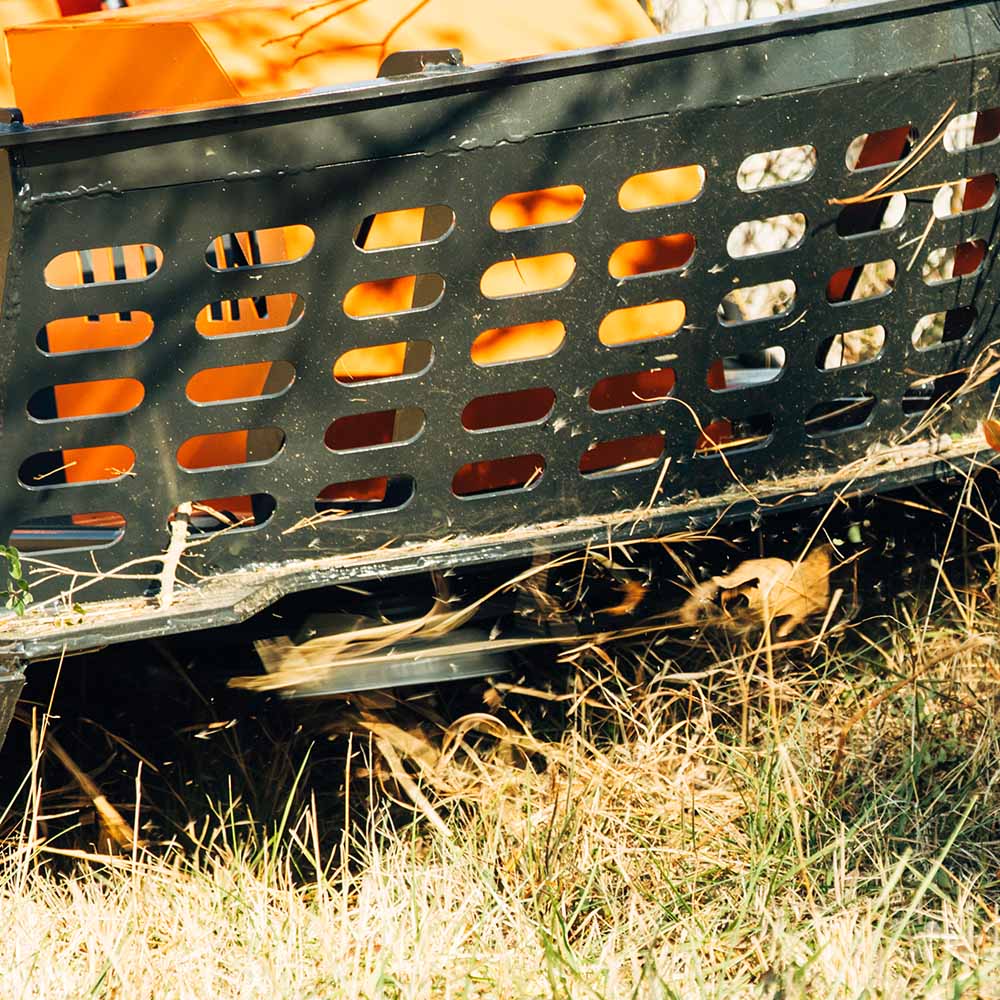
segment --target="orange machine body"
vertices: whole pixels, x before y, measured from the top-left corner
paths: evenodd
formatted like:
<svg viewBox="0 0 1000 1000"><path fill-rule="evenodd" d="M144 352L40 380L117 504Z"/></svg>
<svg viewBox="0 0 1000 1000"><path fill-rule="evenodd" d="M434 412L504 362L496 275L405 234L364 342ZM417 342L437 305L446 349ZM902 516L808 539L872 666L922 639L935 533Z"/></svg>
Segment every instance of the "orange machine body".
<svg viewBox="0 0 1000 1000"><path fill-rule="evenodd" d="M549 0L541 6L533 0L506 0L501 4L471 4L464 0L334 0L323 4L261 0L239 3L228 0L135 0L124 9L9 27L7 41L18 103L28 122L161 109L235 99L255 100L303 90L375 78L386 55L402 50L459 48L467 65L518 59L554 52L607 45L654 35L656 31L635 0ZM73 80L72 87L52 87L52 78Z"/></svg>

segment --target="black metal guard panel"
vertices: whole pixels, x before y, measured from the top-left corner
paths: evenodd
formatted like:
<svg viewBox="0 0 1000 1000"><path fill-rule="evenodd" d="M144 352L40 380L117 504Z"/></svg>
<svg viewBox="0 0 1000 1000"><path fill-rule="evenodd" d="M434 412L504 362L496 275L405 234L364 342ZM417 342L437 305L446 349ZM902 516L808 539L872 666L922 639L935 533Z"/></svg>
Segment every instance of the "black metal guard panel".
<svg viewBox="0 0 1000 1000"><path fill-rule="evenodd" d="M231 620L288 590L681 526L795 492L821 496L839 481L876 489L935 474L979 452L978 422L991 409L1000 147L1000 16L996 2L858 4L813 15L500 67L461 69L232 108L3 129L6 262L0 366L0 537L23 551L38 610L2 620L4 649L19 655ZM176 612L157 606L172 511L193 501L193 525L176 571ZM396 344L395 376L366 377L355 352ZM424 208L417 238L372 237L392 215ZM531 323L527 339L501 364L483 346ZM568 207L527 225L533 191ZM212 394L223 368L257 388ZM850 204L885 177L885 190ZM102 391L112 404L88 411Z"/></svg>

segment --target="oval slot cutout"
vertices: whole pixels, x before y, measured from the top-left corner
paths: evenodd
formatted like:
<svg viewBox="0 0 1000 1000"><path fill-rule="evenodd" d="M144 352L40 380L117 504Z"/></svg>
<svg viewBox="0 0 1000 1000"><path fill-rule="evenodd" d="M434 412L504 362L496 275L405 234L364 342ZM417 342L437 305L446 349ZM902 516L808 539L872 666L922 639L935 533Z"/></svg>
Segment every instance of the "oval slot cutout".
<svg viewBox="0 0 1000 1000"><path fill-rule="evenodd" d="M444 240L453 230L456 219L454 211L448 206L437 204L429 206L383 212L366 216L355 230L354 241L356 247L365 252L430 245Z"/></svg>
<svg viewBox="0 0 1000 1000"><path fill-rule="evenodd" d="M298 323L304 313L304 303L297 293L276 293L253 298L222 300L208 304L199 311L195 320L196 331L202 336L208 338L242 336L278 332L289 329Z"/></svg>
<svg viewBox="0 0 1000 1000"><path fill-rule="evenodd" d="M602 412L639 406L648 406L660 403L669 397L672 392L676 382L674 369L669 368L660 368L607 377L597 382L590 393L589 404L594 411Z"/></svg>
<svg viewBox="0 0 1000 1000"><path fill-rule="evenodd" d="M894 287L897 271L896 263L890 259L841 269L830 278L826 290L827 301L833 306L882 297L891 293Z"/></svg>
<svg viewBox="0 0 1000 1000"><path fill-rule="evenodd" d="M682 233L623 243L612 253L608 263L609 274L619 280L680 270L691 261L696 248L695 236L688 233Z"/></svg>
<svg viewBox="0 0 1000 1000"><path fill-rule="evenodd" d="M985 259L987 244L982 239L965 242L953 247L939 248L929 252L922 269L922 277L925 283L931 286L942 284L976 274L981 268Z"/></svg>
<svg viewBox="0 0 1000 1000"><path fill-rule="evenodd" d="M582 210L585 199L584 189L578 185L564 185L555 187L509 194L495 202L490 211L490 224L496 230L502 232L568 223L577 218Z"/></svg>
<svg viewBox="0 0 1000 1000"><path fill-rule="evenodd" d="M224 532L228 533L250 530L263 526L273 515L276 509L276 501L269 493L257 493L230 497L194 501L188 523L188 537ZM177 507L168 515L168 523L172 523L178 516Z"/></svg>
<svg viewBox="0 0 1000 1000"><path fill-rule="evenodd" d="M463 427L469 432L483 432L497 429L537 424L545 420L551 412L556 398L554 391L546 386L524 390L481 396L468 403L462 411L461 419Z"/></svg>
<svg viewBox="0 0 1000 1000"><path fill-rule="evenodd" d="M717 458L723 453L727 455L756 450L766 447L772 439L775 427L773 416L769 414L761 414L737 419L719 418L708 423L699 434L695 449L695 456L701 458Z"/></svg>
<svg viewBox="0 0 1000 1000"><path fill-rule="evenodd" d="M298 262L309 254L315 243L315 235L312 229L303 224L221 234L211 238L205 250L205 261L212 270L221 271L237 268L251 268Z"/></svg>
<svg viewBox="0 0 1000 1000"><path fill-rule="evenodd" d="M35 555L75 551L103 549L113 546L125 536L126 518L115 512L94 512L96 513L48 516L32 518L21 523L10 533L7 544L17 549L19 553Z"/></svg>
<svg viewBox="0 0 1000 1000"><path fill-rule="evenodd" d="M977 318L977 311L972 306L953 309L923 316L914 327L911 338L914 348L920 351L932 350L938 347L961 340L971 331Z"/></svg>
<svg viewBox="0 0 1000 1000"><path fill-rule="evenodd" d="M351 288L344 297L343 308L346 314L355 319L369 319L423 311L434 307L444 295L445 281L441 275L434 273L409 275L360 283Z"/></svg>
<svg viewBox="0 0 1000 1000"><path fill-rule="evenodd" d="M741 354L723 358L716 362L707 380L710 389L715 392L744 390L772 383L782 375L786 359L786 351L780 347L773 347L760 351ZM722 369L724 385L718 386L714 384L720 364Z"/></svg>
<svg viewBox="0 0 1000 1000"><path fill-rule="evenodd" d="M133 348L145 343L153 332L154 324L151 315L141 310L88 316L77 316L51 320L37 333L36 344L40 352L47 355L79 354Z"/></svg>
<svg viewBox="0 0 1000 1000"><path fill-rule="evenodd" d="M27 404L27 412L32 419L39 422L66 421L100 417L124 415L137 409L144 399L145 389L140 381L129 378L48 386L34 393Z"/></svg>
<svg viewBox="0 0 1000 1000"><path fill-rule="evenodd" d="M908 416L923 414L948 400L964 386L967 377L962 373L955 373L947 375L926 377L913 382L904 393L901 402L903 413Z"/></svg>
<svg viewBox="0 0 1000 1000"><path fill-rule="evenodd" d="M565 341L567 328L558 319L485 330L477 336L470 348L470 358L476 365L481 367L548 358L557 353Z"/></svg>
<svg viewBox="0 0 1000 1000"><path fill-rule="evenodd" d="M946 219L973 212L992 206L996 198L997 186L997 177L991 173L943 185L936 194L933 203L933 211L936 218Z"/></svg>
<svg viewBox="0 0 1000 1000"><path fill-rule="evenodd" d="M188 399L196 405L210 405L273 398L284 394L294 382L296 373L293 365L286 361L273 361L205 369L192 376L187 383L186 392Z"/></svg>
<svg viewBox="0 0 1000 1000"><path fill-rule="evenodd" d="M94 447L58 450L38 453L25 460L19 468L18 477L21 485L32 490L59 488L115 482L132 474L135 463L135 455L131 448L121 445L104 445Z"/></svg>
<svg viewBox="0 0 1000 1000"><path fill-rule="evenodd" d="M730 257L738 259L768 255L788 251L799 247L806 236L807 222L805 215L801 213L793 213L764 219L742 222L732 230L727 240L727 251Z"/></svg>
<svg viewBox="0 0 1000 1000"><path fill-rule="evenodd" d="M817 353L816 362L818 369L828 371L851 367L869 363L875 360L881 355L886 339L886 331L884 326L878 325L869 328L853 330L827 339L821 344Z"/></svg>
<svg viewBox="0 0 1000 1000"><path fill-rule="evenodd" d="M546 460L539 453L464 464L455 474L452 483L452 491L458 497L464 499L478 498L529 490L537 486L544 474Z"/></svg>
<svg viewBox="0 0 1000 1000"><path fill-rule="evenodd" d="M118 246L66 251L53 257L44 269L44 280L49 287L56 289L145 281L156 273L162 265L164 257L161 249L155 245L142 243Z"/></svg>
<svg viewBox="0 0 1000 1000"><path fill-rule="evenodd" d="M849 144L845 159L847 168L851 171L859 171L896 163L904 159L912 148L917 135L909 123L891 129L859 135Z"/></svg>
<svg viewBox="0 0 1000 1000"><path fill-rule="evenodd" d="M565 286L571 280L576 268L575 258L570 253L556 253L534 257L509 259L493 264L483 273L480 284L481 293L488 298L497 299L555 291Z"/></svg>
<svg viewBox="0 0 1000 1000"><path fill-rule="evenodd" d="M344 518L385 513L398 510L404 507L412 500L415 490L413 477L406 475L393 475L338 483L327 486L318 496L314 505L317 514L321 515L320 523L327 520L336 521Z"/></svg>
<svg viewBox="0 0 1000 1000"><path fill-rule="evenodd" d="M961 152L978 146L990 144L1000 138L1000 107L956 116L951 120L945 130L943 142L945 149L951 153Z"/></svg>
<svg viewBox="0 0 1000 1000"><path fill-rule="evenodd" d="M846 206L839 213L836 226L838 235L845 239L887 231L898 227L905 219L908 203L905 195L897 193L890 197Z"/></svg>
<svg viewBox="0 0 1000 1000"><path fill-rule="evenodd" d="M590 446L582 455L578 467L582 476L589 478L599 478L624 474L649 469L659 463L664 451L664 436L662 432L650 434L598 442Z"/></svg>
<svg viewBox="0 0 1000 1000"><path fill-rule="evenodd" d="M598 334L601 343L609 347L617 347L646 342L672 336L680 329L686 318L686 306L681 300L667 300L644 305L617 309L607 314L600 323Z"/></svg>
<svg viewBox="0 0 1000 1000"><path fill-rule="evenodd" d="M193 472L266 464L275 458L282 450L285 444L285 434L281 429L274 427L264 427L201 435L189 438L177 449L177 464L186 471Z"/></svg>
<svg viewBox="0 0 1000 1000"><path fill-rule="evenodd" d="M717 315L720 323L726 326L734 326L787 316L794 307L797 290L795 283L790 278L777 281L735 289L726 295L720 304Z"/></svg>
<svg viewBox="0 0 1000 1000"><path fill-rule="evenodd" d="M337 359L333 368L333 376L338 383L348 385L402 378L410 378L420 376L429 369L433 361L433 348L428 340L394 342L390 344L350 349Z"/></svg>
<svg viewBox="0 0 1000 1000"><path fill-rule="evenodd" d="M345 452L374 449L409 444L422 434L425 422L425 412L416 406L396 409L343 416L334 420L325 431L324 440L326 447L335 452Z"/></svg>
<svg viewBox="0 0 1000 1000"><path fill-rule="evenodd" d="M744 159L737 171L737 185L742 192L750 193L770 188L788 186L802 183L810 179L816 171L817 154L814 146L808 144L769 151L751 154Z"/></svg>
<svg viewBox="0 0 1000 1000"><path fill-rule="evenodd" d="M821 437L826 435L858 429L866 425L874 410L877 401L872 394L859 390L855 390L838 398L821 402L810 410L805 421L806 433L811 437Z"/></svg>
<svg viewBox="0 0 1000 1000"><path fill-rule="evenodd" d="M618 193L618 204L624 211L638 211L670 205L687 203L695 200L703 192L706 176L704 168L699 165L688 165L679 167L662 169L633 175L622 184Z"/></svg>

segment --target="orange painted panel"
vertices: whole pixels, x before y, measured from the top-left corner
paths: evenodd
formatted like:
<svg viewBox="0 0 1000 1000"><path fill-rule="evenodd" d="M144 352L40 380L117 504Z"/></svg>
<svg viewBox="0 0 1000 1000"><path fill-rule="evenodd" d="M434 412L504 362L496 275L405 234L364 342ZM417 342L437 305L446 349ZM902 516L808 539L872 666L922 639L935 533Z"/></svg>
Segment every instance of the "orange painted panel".
<svg viewBox="0 0 1000 1000"><path fill-rule="evenodd" d="M298 297L294 292L263 296L263 307L259 312L253 299L225 300L218 304L218 318L213 316L211 305L200 311L196 319L196 330L205 337L219 337L249 334L283 329L289 326L298 313L294 312Z"/></svg>
<svg viewBox="0 0 1000 1000"><path fill-rule="evenodd" d="M466 0L364 0L337 1L303 16L308 4L257 3L200 8L208 15L197 18L198 31L243 95L250 97L374 78L386 55L403 50L460 48L468 65L517 59L543 54L609 44L656 35L655 29L635 0L525 0L506 0L501 4L470 3Z"/></svg>
<svg viewBox="0 0 1000 1000"><path fill-rule="evenodd" d="M585 191L578 185L562 185L557 187L511 194L499 199L494 205L490 214L490 224L499 231L507 231L525 227L566 223L574 219L582 209L585 199Z"/></svg>
<svg viewBox="0 0 1000 1000"><path fill-rule="evenodd" d="M655 28L634 0L515 0L497 4L471 4L463 0L339 0L314 10L309 3L251 2L140 2L127 8L12 29L8 34L16 98L29 122L261 97L375 78L385 56L401 50L460 48L468 65L519 59L548 53L612 44L656 35ZM72 87L51 87L51 79L66 65L75 69Z"/></svg>
<svg viewBox="0 0 1000 1000"><path fill-rule="evenodd" d="M55 0L0 0L0 31L12 26L37 22L59 17L61 13L59 5ZM5 108L16 106L13 83L8 60L0 58L0 100Z"/></svg>
<svg viewBox="0 0 1000 1000"><path fill-rule="evenodd" d="M566 330L564 324L556 319L487 330L477 336L471 347L470 356L477 365L484 366L549 357L557 351L566 339Z"/></svg>
<svg viewBox="0 0 1000 1000"><path fill-rule="evenodd" d="M378 477L370 479L353 481L349 483L337 484L327 487L318 495L317 500L321 501L332 502L340 501L345 502L356 501L378 502L385 498L388 485L388 477Z"/></svg>
<svg viewBox="0 0 1000 1000"><path fill-rule="evenodd" d="M186 469L193 470L241 465L247 461L249 432L245 430L197 436L187 440L178 448L177 459L179 464Z"/></svg>
<svg viewBox="0 0 1000 1000"><path fill-rule="evenodd" d="M701 193L705 182L705 172L698 164L679 167L662 169L632 176L622 186L619 193L619 204L625 211L635 211L691 201Z"/></svg>
<svg viewBox="0 0 1000 1000"><path fill-rule="evenodd" d="M405 312L412 308L413 297L416 283L416 275L408 275L399 277L366 282L355 286L344 297L344 308L348 315L359 318L389 315Z"/></svg>
<svg viewBox="0 0 1000 1000"><path fill-rule="evenodd" d="M259 362L255 363L206 369L199 372L189 380L187 391L189 398L194 402L202 404L230 400L253 399L264 395L268 377L272 368L272 362Z"/></svg>
<svg viewBox="0 0 1000 1000"><path fill-rule="evenodd" d="M406 354L406 342L398 342L394 344L353 349L344 353L336 362L333 370L335 379L345 383L397 376L403 374Z"/></svg>
<svg viewBox="0 0 1000 1000"><path fill-rule="evenodd" d="M97 416L108 414L123 414L132 411L142 403L145 394L143 385L138 380L125 378L63 384L53 386L57 416L69 419Z"/></svg>
<svg viewBox="0 0 1000 1000"><path fill-rule="evenodd" d="M225 74L194 27L186 23L148 24L89 20L97 15L8 29L6 33L16 103L29 123L97 115L173 108L179 105L239 100L240 93ZM53 85L53 80L62 78L65 85Z"/></svg>
<svg viewBox="0 0 1000 1000"><path fill-rule="evenodd" d="M118 445L63 450L64 467L63 471L66 483L84 483L110 481L118 479L132 471L135 460L134 454L129 447Z"/></svg>
<svg viewBox="0 0 1000 1000"><path fill-rule="evenodd" d="M425 211L423 207L411 209L377 213L374 217L362 249L369 251L414 245L421 243Z"/></svg>
<svg viewBox="0 0 1000 1000"><path fill-rule="evenodd" d="M116 313L99 315L93 318L81 316L51 320L46 326L47 353L56 354L135 347L147 340L153 329L153 321L147 312L135 311L127 314Z"/></svg>

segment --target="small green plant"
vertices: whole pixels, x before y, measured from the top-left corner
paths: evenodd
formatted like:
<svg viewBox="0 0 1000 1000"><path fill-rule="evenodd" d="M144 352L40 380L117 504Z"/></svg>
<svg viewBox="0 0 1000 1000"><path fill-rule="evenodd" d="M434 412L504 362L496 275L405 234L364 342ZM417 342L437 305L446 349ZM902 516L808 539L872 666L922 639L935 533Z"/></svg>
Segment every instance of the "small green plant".
<svg viewBox="0 0 1000 1000"><path fill-rule="evenodd" d="M19 551L11 545L0 545L0 558L7 563L7 587L0 591L0 595L6 596L5 607L13 609L18 616L23 615L27 606L32 600L28 582L24 577Z"/></svg>

